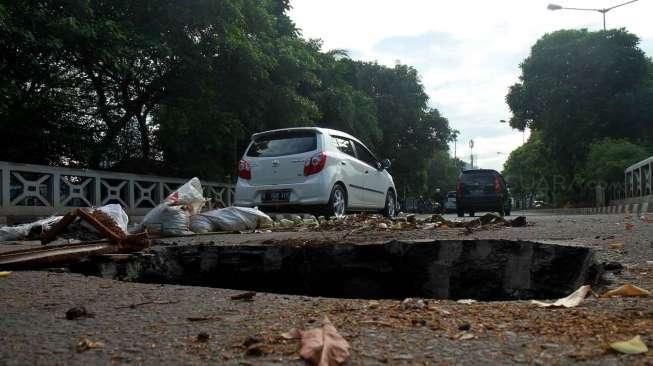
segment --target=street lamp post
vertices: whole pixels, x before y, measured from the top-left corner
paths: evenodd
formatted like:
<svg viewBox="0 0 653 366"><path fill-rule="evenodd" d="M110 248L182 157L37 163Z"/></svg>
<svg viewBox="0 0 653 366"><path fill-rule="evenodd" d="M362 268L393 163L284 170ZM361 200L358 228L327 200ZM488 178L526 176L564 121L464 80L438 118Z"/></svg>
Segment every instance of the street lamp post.
<svg viewBox="0 0 653 366"><path fill-rule="evenodd" d="M604 32L606 29L606 13L613 9L629 4L630 4L635 2L639 0L632 0L623 3L606 8L584 8L564 7L560 5L556 4L548 4L547 9L552 11L559 10L570 10L589 11L593 11L600 12L603 17L603 26Z"/></svg>
<svg viewBox="0 0 653 366"><path fill-rule="evenodd" d="M471 138L469 142L470 152L470 161L471 169L475 168L474 167L473 158L473 154L474 140L472 139Z"/></svg>

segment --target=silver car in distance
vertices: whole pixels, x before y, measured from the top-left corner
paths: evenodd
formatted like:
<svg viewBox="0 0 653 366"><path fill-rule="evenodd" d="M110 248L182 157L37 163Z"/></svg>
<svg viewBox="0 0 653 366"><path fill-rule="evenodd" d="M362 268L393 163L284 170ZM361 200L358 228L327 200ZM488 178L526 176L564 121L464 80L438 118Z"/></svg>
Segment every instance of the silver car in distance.
<svg viewBox="0 0 653 366"><path fill-rule="evenodd" d="M289 208L293 206L307 206L318 208L319 212L331 216L342 216L348 211L378 211L389 217L395 216L397 204L397 195L392 176L387 171L390 166L389 159L381 161L358 139L346 133L330 129L310 127L273 130L254 134L239 164L234 204L238 206L266 208Z"/></svg>

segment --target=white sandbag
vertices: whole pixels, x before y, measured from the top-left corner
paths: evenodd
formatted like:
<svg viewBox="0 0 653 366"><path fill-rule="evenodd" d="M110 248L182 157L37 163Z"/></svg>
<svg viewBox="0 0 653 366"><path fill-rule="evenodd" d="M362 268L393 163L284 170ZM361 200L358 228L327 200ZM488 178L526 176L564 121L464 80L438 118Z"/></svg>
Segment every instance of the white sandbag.
<svg viewBox="0 0 653 366"><path fill-rule="evenodd" d="M203 189L200 180L196 177L194 177L169 195L164 201L174 205L183 205L187 207L190 215L199 213L206 200L203 195Z"/></svg>
<svg viewBox="0 0 653 366"><path fill-rule="evenodd" d="M120 204L111 204L102 206L95 209L102 211L111 217L115 221L117 226L119 226L126 234L128 227L129 221L129 217Z"/></svg>
<svg viewBox="0 0 653 366"><path fill-rule="evenodd" d="M157 233L164 236L172 236L193 234L189 230L189 215L180 205L172 205L168 202L164 202L155 207L146 214L140 226L139 231L143 231L145 229L152 233Z"/></svg>
<svg viewBox="0 0 653 366"><path fill-rule="evenodd" d="M205 233L215 231L217 230L216 226L212 222L210 218L201 214L197 214L190 217L190 230L195 233Z"/></svg>
<svg viewBox="0 0 653 366"><path fill-rule="evenodd" d="M61 220L62 216L54 216L43 219L30 223L13 226L6 226L0 228L0 241L7 241L22 240L28 237L28 236L32 230L39 230L39 233L46 231L54 225Z"/></svg>
<svg viewBox="0 0 653 366"><path fill-rule="evenodd" d="M117 226L121 228L124 233L127 233L129 218L126 212L125 212L120 204L111 204L103 206L93 209L101 211L105 213L113 219ZM81 225L85 228L89 230L95 232L99 232L93 226L85 221L81 221Z"/></svg>
<svg viewBox="0 0 653 366"><path fill-rule="evenodd" d="M273 221L269 216L255 208L239 207L230 207L204 212L195 216L203 217L194 219L199 230L204 230L206 226L206 222L210 222L211 226L210 231L238 231L253 230L259 228L268 228L273 226Z"/></svg>

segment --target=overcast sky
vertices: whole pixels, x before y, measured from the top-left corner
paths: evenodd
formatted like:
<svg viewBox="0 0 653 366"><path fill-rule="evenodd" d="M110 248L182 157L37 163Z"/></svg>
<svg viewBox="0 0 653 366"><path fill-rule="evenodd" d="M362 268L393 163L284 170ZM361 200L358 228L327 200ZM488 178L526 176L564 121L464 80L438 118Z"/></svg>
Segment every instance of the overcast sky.
<svg viewBox="0 0 653 366"><path fill-rule="evenodd" d="M443 1L429 0L290 0L293 7L290 14L305 38L321 38L325 49L347 49L352 59L378 62L391 67L398 61L415 67L419 72L432 106L437 108L449 120L452 127L460 131L456 155L469 161L469 139L475 140L474 153L481 168L501 169L510 151L522 144L522 133L498 122L511 116L504 99L509 86L518 81L520 62L530 53L530 48L543 34L560 29L579 28L602 29L602 16L599 12L565 10L547 11L549 1L531 0L498 0L494 1L472 0ZM609 11L606 16L608 28L625 28L642 38L640 46L649 56L653 55L653 0L640 0L634 3ZM553 0L558 4L568 7L591 8L609 7L624 1L584 0Z"/></svg>

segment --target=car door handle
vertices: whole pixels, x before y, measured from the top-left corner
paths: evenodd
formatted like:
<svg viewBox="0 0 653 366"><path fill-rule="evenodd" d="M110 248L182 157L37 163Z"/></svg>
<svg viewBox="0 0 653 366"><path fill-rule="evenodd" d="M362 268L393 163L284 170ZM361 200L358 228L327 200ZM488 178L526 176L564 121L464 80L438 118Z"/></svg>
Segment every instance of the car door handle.
<svg viewBox="0 0 653 366"><path fill-rule="evenodd" d="M370 172L367 170L365 170L365 174L368 174Z"/></svg>

